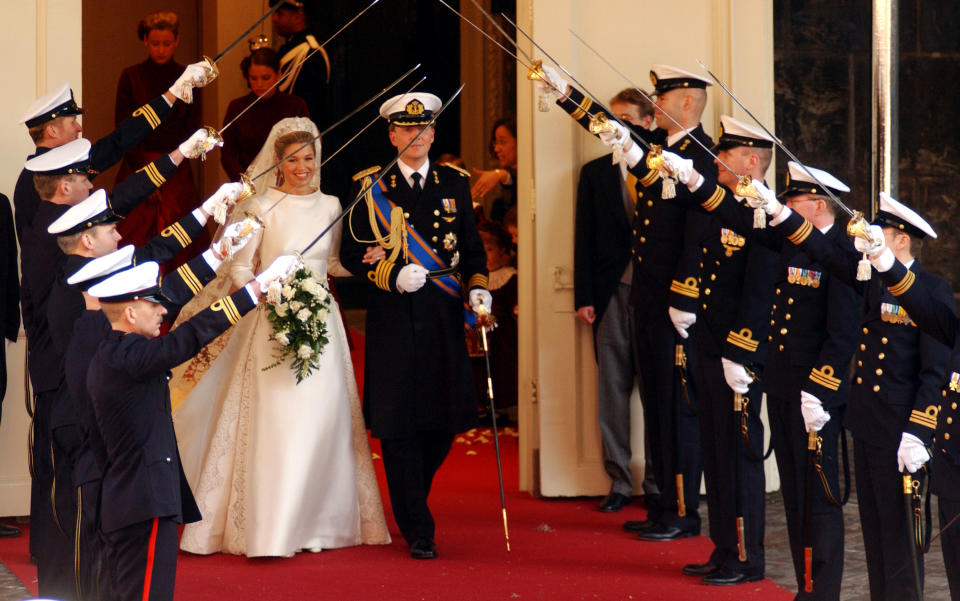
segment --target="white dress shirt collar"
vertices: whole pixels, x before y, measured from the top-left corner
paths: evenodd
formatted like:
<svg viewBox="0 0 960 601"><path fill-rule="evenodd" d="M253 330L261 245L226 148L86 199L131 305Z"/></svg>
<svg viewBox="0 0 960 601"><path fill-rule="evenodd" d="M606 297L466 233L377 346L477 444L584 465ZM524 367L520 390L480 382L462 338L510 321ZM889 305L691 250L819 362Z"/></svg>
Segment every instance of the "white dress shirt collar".
<svg viewBox="0 0 960 601"><path fill-rule="evenodd" d="M406 164L401 160L396 163L398 167L410 187L413 188L413 183L412 174L416 172L421 174L421 185L425 187L427 180L427 175L429 171L430 161L426 160L420 168L416 170Z"/></svg>

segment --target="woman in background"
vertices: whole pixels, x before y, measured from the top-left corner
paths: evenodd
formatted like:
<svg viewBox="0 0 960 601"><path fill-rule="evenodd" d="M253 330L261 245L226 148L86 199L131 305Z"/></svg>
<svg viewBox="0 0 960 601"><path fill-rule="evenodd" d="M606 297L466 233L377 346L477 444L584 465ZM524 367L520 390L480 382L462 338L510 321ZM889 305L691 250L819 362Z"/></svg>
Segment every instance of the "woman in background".
<svg viewBox="0 0 960 601"><path fill-rule="evenodd" d="M472 195L475 200L486 195L491 190L499 184L501 190L501 196L493 201L490 210L490 220L498 223L502 222L506 212L516 205L515 184L517 173L517 163L516 124L512 118L501 118L495 122L492 128L489 149L491 155L499 162L499 168L491 170L473 170L475 177L471 191Z"/></svg>
<svg viewBox="0 0 960 601"><path fill-rule="evenodd" d="M230 101L222 124L230 123L258 98L261 98L223 133L224 145L221 151L221 163L231 181L237 181L261 148L273 125L282 119L290 117L310 117L306 102L301 98L279 90L279 86L273 87L279 77L279 55L270 47L255 47L250 54L241 61L240 68L251 92Z"/></svg>

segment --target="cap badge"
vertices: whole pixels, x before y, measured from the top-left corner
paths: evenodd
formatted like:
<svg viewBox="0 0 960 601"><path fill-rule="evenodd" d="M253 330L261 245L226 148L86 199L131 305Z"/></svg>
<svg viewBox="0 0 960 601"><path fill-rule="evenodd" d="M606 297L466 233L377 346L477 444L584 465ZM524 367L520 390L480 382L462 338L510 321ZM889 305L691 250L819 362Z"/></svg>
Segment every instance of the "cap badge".
<svg viewBox="0 0 960 601"><path fill-rule="evenodd" d="M424 110L424 105L418 100L414 99L405 106L405 112L409 115L419 115L423 114Z"/></svg>

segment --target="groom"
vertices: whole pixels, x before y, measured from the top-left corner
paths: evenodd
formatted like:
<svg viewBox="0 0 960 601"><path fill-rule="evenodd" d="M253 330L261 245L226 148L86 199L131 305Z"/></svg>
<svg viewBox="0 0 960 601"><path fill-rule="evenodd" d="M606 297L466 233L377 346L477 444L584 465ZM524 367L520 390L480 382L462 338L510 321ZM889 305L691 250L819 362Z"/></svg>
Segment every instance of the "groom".
<svg viewBox="0 0 960 601"><path fill-rule="evenodd" d="M350 272L373 285L367 306L363 409L367 425L380 441L394 517L414 559L434 559L437 554L434 538L434 521L426 502L433 478L449 451L455 435L476 426L476 395L464 337L465 317L469 323L481 304L490 309L485 253L473 219L468 173L460 169L431 163L427 156L434 138L432 117L442 104L433 94L415 93L393 97L382 105L379 113L389 122L389 140L402 153L398 162L372 187L381 170L377 165L355 174L353 198L367 187L366 201L349 215L340 258ZM374 240L386 249L387 258L370 265L363 262L367 241ZM428 278L428 272L453 266L458 269L452 275Z"/></svg>

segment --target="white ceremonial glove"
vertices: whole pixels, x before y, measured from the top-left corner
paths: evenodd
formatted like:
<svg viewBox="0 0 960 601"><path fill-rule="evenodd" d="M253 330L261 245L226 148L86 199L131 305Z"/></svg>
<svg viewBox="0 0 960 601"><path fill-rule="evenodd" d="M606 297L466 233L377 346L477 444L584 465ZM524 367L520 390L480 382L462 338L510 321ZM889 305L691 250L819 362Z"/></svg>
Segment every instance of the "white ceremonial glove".
<svg viewBox="0 0 960 601"><path fill-rule="evenodd" d="M485 307L489 314L492 310L492 295L487 289L476 288L469 291L469 305L474 313L479 314L479 310L481 305Z"/></svg>
<svg viewBox="0 0 960 601"><path fill-rule="evenodd" d="M749 391L749 386L753 381L747 372L744 366L740 364L725 358L721 358L722 365L725 379L729 387L735 392L741 394L747 394Z"/></svg>
<svg viewBox="0 0 960 601"><path fill-rule="evenodd" d="M201 61L187 66L179 77L169 89L174 96L188 104L192 103L193 99L193 88L204 86L215 78L215 76L206 62Z"/></svg>
<svg viewBox="0 0 960 601"><path fill-rule="evenodd" d="M801 395L801 410L806 430L820 431L823 427L832 417L823 409L821 401L816 397L802 390Z"/></svg>
<svg viewBox="0 0 960 601"><path fill-rule="evenodd" d="M857 251L866 254L869 259L881 253L885 247L885 238L881 227L876 225L870 225L867 230L870 240L866 240L858 236L854 238L853 242Z"/></svg>
<svg viewBox="0 0 960 601"><path fill-rule="evenodd" d="M423 287L426 281L428 270L421 266L416 264L407 264L399 271L396 282L397 288L402 292L412 293Z"/></svg>
<svg viewBox="0 0 960 601"><path fill-rule="evenodd" d="M212 243L210 249L221 261L228 257L233 257L235 253L243 248L248 243L259 226L250 228L244 221L239 221L226 226L220 239ZM249 228L249 231L242 233L244 228Z"/></svg>
<svg viewBox="0 0 960 601"><path fill-rule="evenodd" d="M668 313L670 318L675 328L681 337L685 340L689 336L687 329L696 323L696 314L682 311L673 307L668 307Z"/></svg>
<svg viewBox="0 0 960 601"><path fill-rule="evenodd" d="M930 455L921 440L910 433L903 432L897 454L898 466L900 472L905 473L915 473L930 459Z"/></svg>
<svg viewBox="0 0 960 601"><path fill-rule="evenodd" d="M762 200L758 200L753 198L748 198L748 203L752 208L761 207L767 215L772 216L778 215L783 206L776 197L776 196L762 181L752 180L751 184L762 198Z"/></svg>
<svg viewBox="0 0 960 601"><path fill-rule="evenodd" d="M227 182L221 185L218 190L203 202L201 206L202 210L209 215L213 216L218 223L224 223L226 215L230 207L236 204L244 188L242 183Z"/></svg>
<svg viewBox="0 0 960 601"><path fill-rule="evenodd" d="M684 158L668 150L663 150L662 154L665 164L669 170L676 174L679 182L685 185L697 179L694 175L699 176L700 174L694 169L692 160Z"/></svg>
<svg viewBox="0 0 960 601"><path fill-rule="evenodd" d="M603 131L597 135L603 144L609 147L618 147L623 148L630 139L630 131L616 120L611 119L607 122L613 131Z"/></svg>
<svg viewBox="0 0 960 601"><path fill-rule="evenodd" d="M631 140L631 135L630 131L627 127L616 121L611 119L609 122L614 131L605 131L597 134L602 143L613 149L614 164L624 160L628 167L633 167L642 159L644 154L642 148ZM630 150L624 150L628 145Z"/></svg>
<svg viewBox="0 0 960 601"><path fill-rule="evenodd" d="M537 85L545 91L549 91L559 98L565 96L567 88L569 84L554 67L547 65L542 66L543 71L546 76L547 83L537 79Z"/></svg>
<svg viewBox="0 0 960 601"><path fill-rule="evenodd" d="M300 258L291 254L278 256L269 266L254 278L260 285L262 290L267 290L272 284L281 283L294 273L300 265Z"/></svg>
<svg viewBox="0 0 960 601"><path fill-rule="evenodd" d="M223 144L222 140L218 141L209 136L206 128L200 128L193 133L190 137L178 146L179 151L187 158L192 159L198 158L203 156L215 147Z"/></svg>
<svg viewBox="0 0 960 601"><path fill-rule="evenodd" d="M892 251L887 247L885 246L879 253L869 257L869 261L878 272L883 273L890 270L894 264L896 258Z"/></svg>

